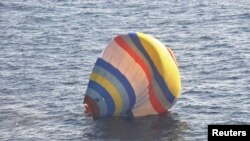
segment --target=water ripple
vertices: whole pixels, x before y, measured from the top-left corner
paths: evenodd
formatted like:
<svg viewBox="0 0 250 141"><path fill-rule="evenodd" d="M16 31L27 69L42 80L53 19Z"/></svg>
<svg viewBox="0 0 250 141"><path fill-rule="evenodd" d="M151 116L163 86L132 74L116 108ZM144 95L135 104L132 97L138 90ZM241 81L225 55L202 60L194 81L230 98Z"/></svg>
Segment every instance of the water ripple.
<svg viewBox="0 0 250 141"><path fill-rule="evenodd" d="M70 1L55 0L51 1L11 0L0 2L0 114L0 140L129 140L207 140L207 124L249 124L250 97L249 92L250 76L249 21L250 17L249 8L249 1L242 0L236 1L187 1L169 1L161 0L157 1L139 0L134 1L130 0L116 1L105 0L101 1L84 0ZM164 116L151 116L133 119L115 118L109 118L96 121L84 116L82 103L91 70L97 57L113 37L119 33L135 32L134 31L149 33L173 49L179 62L182 81L182 95L170 112Z"/></svg>

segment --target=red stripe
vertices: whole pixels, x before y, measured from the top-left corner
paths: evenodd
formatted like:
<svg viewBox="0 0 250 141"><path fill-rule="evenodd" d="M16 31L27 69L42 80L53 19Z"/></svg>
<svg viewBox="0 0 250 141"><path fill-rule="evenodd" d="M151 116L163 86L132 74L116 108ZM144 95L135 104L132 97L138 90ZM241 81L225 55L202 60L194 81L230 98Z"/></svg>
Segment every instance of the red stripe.
<svg viewBox="0 0 250 141"><path fill-rule="evenodd" d="M167 49L175 63L178 68L179 65L177 61L173 51L169 48L167 48Z"/></svg>
<svg viewBox="0 0 250 141"><path fill-rule="evenodd" d="M149 70L147 66L144 62L127 44L122 38L121 36L117 36L114 40L116 41L119 46L120 47L126 51L141 67L145 73L149 82L148 89L149 89L149 93L150 101L156 112L161 113L166 112L166 109L161 105L159 101L155 95L155 93L152 87L152 78Z"/></svg>

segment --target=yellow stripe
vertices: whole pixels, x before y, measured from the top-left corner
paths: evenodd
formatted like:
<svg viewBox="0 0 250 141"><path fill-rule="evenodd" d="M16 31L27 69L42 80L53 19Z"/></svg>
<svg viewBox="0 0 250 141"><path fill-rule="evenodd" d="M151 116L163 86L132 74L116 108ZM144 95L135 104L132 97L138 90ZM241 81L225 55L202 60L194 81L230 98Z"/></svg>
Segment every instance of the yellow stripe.
<svg viewBox="0 0 250 141"><path fill-rule="evenodd" d="M119 115L121 112L123 105L122 99L118 91L114 85L108 80L104 77L98 74L93 72L91 75L90 79L96 82L102 86L102 87L106 89L111 96L115 104L115 111L113 115Z"/></svg>
<svg viewBox="0 0 250 141"><path fill-rule="evenodd" d="M163 78L168 87L170 91L174 96L178 98L180 95L180 90L181 86L179 70L167 49L161 42L154 38L148 35L141 33L138 32L137 35L139 38L144 48L149 55L155 65L155 66L158 70L158 71Z"/></svg>

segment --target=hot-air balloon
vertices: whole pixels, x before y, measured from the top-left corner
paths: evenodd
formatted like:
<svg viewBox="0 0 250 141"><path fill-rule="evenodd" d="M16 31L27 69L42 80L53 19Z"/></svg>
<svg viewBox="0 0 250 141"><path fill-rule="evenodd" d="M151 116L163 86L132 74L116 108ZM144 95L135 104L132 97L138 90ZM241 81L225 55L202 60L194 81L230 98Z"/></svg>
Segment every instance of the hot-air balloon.
<svg viewBox="0 0 250 141"><path fill-rule="evenodd" d="M138 32L134 33L122 34L113 38L97 59L92 70L83 101L85 109L85 113L92 116L95 119L103 117L115 116L136 117L159 114L166 113L174 104L180 96L181 83L179 71L176 59L172 50L164 45L158 40L150 35Z"/></svg>

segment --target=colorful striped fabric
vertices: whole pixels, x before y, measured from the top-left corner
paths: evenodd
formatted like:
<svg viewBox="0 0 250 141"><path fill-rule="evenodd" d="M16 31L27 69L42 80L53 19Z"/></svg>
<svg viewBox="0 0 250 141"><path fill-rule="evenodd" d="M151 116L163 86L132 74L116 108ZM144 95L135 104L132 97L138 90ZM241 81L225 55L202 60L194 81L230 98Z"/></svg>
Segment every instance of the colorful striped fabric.
<svg viewBox="0 0 250 141"><path fill-rule="evenodd" d="M105 49L102 54L97 60L92 71L86 93L84 103L92 106L90 108L96 107L91 111L95 111L93 116L97 117L114 116L142 116L163 113L170 109L180 95L180 91L181 85L178 67L172 51L164 46L161 42L149 35L137 32L139 33L130 33L116 36Z"/></svg>

